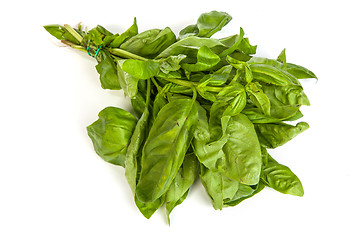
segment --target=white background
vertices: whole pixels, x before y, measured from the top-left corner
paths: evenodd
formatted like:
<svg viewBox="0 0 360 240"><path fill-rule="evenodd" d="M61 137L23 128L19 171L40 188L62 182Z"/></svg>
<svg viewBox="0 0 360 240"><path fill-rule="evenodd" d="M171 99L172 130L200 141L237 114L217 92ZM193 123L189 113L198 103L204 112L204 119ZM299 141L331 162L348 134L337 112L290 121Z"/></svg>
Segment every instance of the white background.
<svg viewBox="0 0 360 240"><path fill-rule="evenodd" d="M360 239L359 174L360 161L359 152L359 93L360 84L359 69L360 43L359 24L360 20L357 1L259 1L197 1L193 0L165 1L38 1L7 1L1 5L0 52L1 70L0 93L0 239L76 240L108 239L200 239ZM137 17L139 31L169 26L176 34L182 28L195 22L200 14L213 10L226 11L234 18L223 31L222 36L238 33L241 25L252 43L258 45L258 55L275 58L283 48L287 49L288 61L304 66L312 70L319 78L318 82L311 80L303 81L305 90L311 102L311 107L303 107L304 119L312 127L292 141L272 152L278 161L290 167L302 181L306 194L302 198L285 195L268 189L235 207L215 212L199 180L193 187L184 203L175 208L171 216L171 226L167 226L164 208L159 210L150 220L145 219L136 208L122 168L111 165L101 160L95 153L86 132L86 126L95 121L100 110L110 105L129 109L129 103L121 91L106 91L101 88L95 68L96 61L83 53L62 46L42 28L43 24L68 24L74 26L80 22L90 27L100 24L114 32L125 31L132 23L133 17Z"/></svg>

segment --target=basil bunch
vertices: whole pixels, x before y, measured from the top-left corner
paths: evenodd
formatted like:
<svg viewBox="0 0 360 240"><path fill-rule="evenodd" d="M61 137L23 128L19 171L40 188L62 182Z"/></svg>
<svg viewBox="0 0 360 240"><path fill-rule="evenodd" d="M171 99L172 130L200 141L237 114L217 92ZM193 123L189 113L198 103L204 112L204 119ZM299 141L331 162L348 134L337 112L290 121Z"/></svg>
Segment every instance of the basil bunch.
<svg viewBox="0 0 360 240"><path fill-rule="evenodd" d="M303 116L300 110L301 105L309 105L309 101L298 79L317 78L310 70L286 61L285 49L276 59L253 57L256 52L256 46L251 45L242 28L238 34L218 39L210 37L219 31L231 20L231 16L224 12L214 11L200 15L196 24L185 27L177 37L170 28L160 29L153 29L138 33L136 19L131 27L121 34L113 34L100 25L86 32L80 25L75 29L67 25L46 25L46 30L67 45L85 52L97 59L96 69L100 75L101 86L105 89L123 90L126 96L130 98L136 117L121 108L107 107L99 113L99 119L86 128L92 141L97 154L107 162L125 167L125 175L133 192L136 205L147 219L161 206L165 204L168 218L174 207L182 203L187 196L189 189L199 175L215 209L236 205L259 192L266 186L270 187L282 193L302 196L304 192L300 180L289 168L279 163L268 154L267 149L273 149L284 144L309 127L307 123L298 121ZM294 125L289 124L290 121L297 121Z"/></svg>

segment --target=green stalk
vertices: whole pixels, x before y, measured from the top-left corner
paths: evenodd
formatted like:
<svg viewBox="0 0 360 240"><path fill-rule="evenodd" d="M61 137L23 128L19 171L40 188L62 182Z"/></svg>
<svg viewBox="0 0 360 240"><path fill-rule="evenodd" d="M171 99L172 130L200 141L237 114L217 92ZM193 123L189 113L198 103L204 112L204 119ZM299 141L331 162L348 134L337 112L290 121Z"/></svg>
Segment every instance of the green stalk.
<svg viewBox="0 0 360 240"><path fill-rule="evenodd" d="M66 24L64 24L64 28L80 43L81 43L83 39L81 35L74 30L70 25Z"/></svg>
<svg viewBox="0 0 360 240"><path fill-rule="evenodd" d="M110 53L119 57L125 58L129 58L134 59L145 61L148 60L148 59L135 54L129 52L121 49L119 48L110 48L108 49Z"/></svg>
<svg viewBox="0 0 360 240"><path fill-rule="evenodd" d="M192 82L187 81L178 79L173 79L165 78L165 80L179 85L191 88L196 88L198 87L198 83ZM206 86L206 90L210 91L211 92L219 92L224 88L220 87L216 87Z"/></svg>

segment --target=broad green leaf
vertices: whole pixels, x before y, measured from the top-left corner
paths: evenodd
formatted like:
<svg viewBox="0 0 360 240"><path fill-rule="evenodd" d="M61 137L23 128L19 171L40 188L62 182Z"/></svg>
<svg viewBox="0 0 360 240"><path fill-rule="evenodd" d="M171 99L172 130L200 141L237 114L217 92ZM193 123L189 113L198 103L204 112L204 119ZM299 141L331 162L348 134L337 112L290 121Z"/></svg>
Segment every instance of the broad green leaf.
<svg viewBox="0 0 360 240"><path fill-rule="evenodd" d="M287 68L286 52L286 51L285 47L281 52L277 58L277 61L283 64L285 69Z"/></svg>
<svg viewBox="0 0 360 240"><path fill-rule="evenodd" d="M155 213L157 209L158 209L164 204L165 200L165 195L151 202L145 203L141 202L137 197L135 194L135 203L138 208L143 215L145 217L148 219Z"/></svg>
<svg viewBox="0 0 360 240"><path fill-rule="evenodd" d="M235 82L232 82L232 83L226 86L218 93L216 102L214 103L214 107L220 109L220 108L224 108L223 116L234 116L238 114L243 110L246 105L246 92L244 86L239 83Z"/></svg>
<svg viewBox="0 0 360 240"><path fill-rule="evenodd" d="M261 109L257 108L246 108L241 112L244 114L254 123L275 123L280 122L286 120L286 121L290 121L290 119L295 120L296 120L302 117L302 115L300 111L299 110L299 106L294 105L274 106L272 104L270 111L270 115L265 115Z"/></svg>
<svg viewBox="0 0 360 240"><path fill-rule="evenodd" d="M292 84L298 85L298 81L294 76L287 72L270 65L266 64L259 64L255 63L253 64L249 64L253 76L255 80L261 81L268 84L272 84L282 86L284 86Z"/></svg>
<svg viewBox="0 0 360 240"><path fill-rule="evenodd" d="M233 68L231 65L226 65L212 73L212 74L207 75L210 77L209 81L207 85L214 86L219 86L225 84L228 80L230 75Z"/></svg>
<svg viewBox="0 0 360 240"><path fill-rule="evenodd" d="M179 70L181 67L180 62L186 58L186 55L182 54L181 54L174 56L170 56L166 58L159 59L154 61L160 64L159 68L162 73L167 74L171 72Z"/></svg>
<svg viewBox="0 0 360 240"><path fill-rule="evenodd" d="M116 36L110 44L109 47L114 48L119 48L121 44L127 40L128 39L138 34L138 29L136 21L136 18L134 18L134 21L132 26L124 32L121 34Z"/></svg>
<svg viewBox="0 0 360 240"><path fill-rule="evenodd" d="M252 57L247 63L251 65L252 64L265 64L276 68L282 70L286 71L286 67L283 63L276 60L267 58L259 57Z"/></svg>
<svg viewBox="0 0 360 240"><path fill-rule="evenodd" d="M286 194L290 194L296 196L304 196L304 191L301 182L297 176L287 167L278 163L268 154L268 163L263 168L262 181L268 186L279 192Z"/></svg>
<svg viewBox="0 0 360 240"><path fill-rule="evenodd" d="M185 38L176 42L167 48L156 57L159 58L164 58L181 54L183 54L187 56L186 60L191 62L192 63L196 62L197 53L200 47L205 46L209 48L216 54L218 54L227 48L224 44L219 41L219 40L211 38L203 38L195 36L191 36L186 38Z"/></svg>
<svg viewBox="0 0 360 240"><path fill-rule="evenodd" d="M198 169L199 167L199 163L194 153L189 153L185 155L183 163L168 190L166 194L166 212L170 223L169 216L171 212L175 207L183 202L187 195L190 187L194 182L199 173Z"/></svg>
<svg viewBox="0 0 360 240"><path fill-rule="evenodd" d="M261 191L265 188L265 185L260 181L257 185L253 186L243 185L245 184L239 184L239 186L238 190L232 199L224 202L224 205L229 206L235 206L242 202L243 201L253 196Z"/></svg>
<svg viewBox="0 0 360 240"><path fill-rule="evenodd" d="M289 63L287 63L287 72L288 72L294 76L298 79L304 79L313 78L317 79L316 75L311 71L306 68L295 64Z"/></svg>
<svg viewBox="0 0 360 240"><path fill-rule="evenodd" d="M209 38L214 34L219 31L226 25L231 21L232 17L228 14L224 12L213 11L201 14L197 21L197 24L187 26L179 32L179 39L183 39L187 37L193 36L197 36L207 38Z"/></svg>
<svg viewBox="0 0 360 240"><path fill-rule="evenodd" d="M281 106L294 105L292 106L299 105L305 105L309 106L310 104L309 100L304 92L303 88L299 85L275 86L277 85L263 85L262 88L265 94L267 95L271 102L272 106Z"/></svg>
<svg viewBox="0 0 360 240"><path fill-rule="evenodd" d="M199 32L199 30L196 24L192 24L194 25L190 25L181 30L180 30L179 34L179 38L180 40L185 38L188 37L193 36L197 36Z"/></svg>
<svg viewBox="0 0 360 240"><path fill-rule="evenodd" d="M202 37L208 38L212 36L215 33L219 31L227 24L231 21L232 17L228 14L224 12L212 11L210 12L201 14L197 21L197 27L199 32L197 36Z"/></svg>
<svg viewBox="0 0 360 240"><path fill-rule="evenodd" d="M212 202L213 207L217 210L221 210L224 206L224 202L231 200L234 197L238 190L240 182L235 181L230 179L219 172L212 171L201 164L200 167L200 178L203 185L206 191Z"/></svg>
<svg viewBox="0 0 360 240"><path fill-rule="evenodd" d="M122 49L146 58L154 58L160 53L171 45L176 41L176 37L174 33L168 27L162 30L156 29L147 30L143 32L131 37L127 41L120 45L121 50Z"/></svg>
<svg viewBox="0 0 360 240"><path fill-rule="evenodd" d="M189 146L193 136L197 121L197 111L193 99L175 99L162 108L158 114L149 133L148 137L144 145L141 162L142 167L138 184L136 188L136 193L139 200L144 203L151 202L165 194L176 175L183 161L186 152Z"/></svg>
<svg viewBox="0 0 360 240"><path fill-rule="evenodd" d="M129 74L138 79L148 79L152 77L156 76L160 69L160 64L157 62L151 60L141 61L143 60L130 59L126 59L122 64L122 69Z"/></svg>
<svg viewBox="0 0 360 240"><path fill-rule="evenodd" d="M119 80L120 85L124 92L126 96L127 96L132 99L136 97L138 89L138 87L137 87L139 79L134 77L126 72L122 70L122 65L124 61L125 60L116 60L118 80Z"/></svg>
<svg viewBox="0 0 360 240"><path fill-rule="evenodd" d="M237 39L237 40L232 46L225 50L219 55L221 58L226 56L232 53L236 50L237 50L241 43L243 39L244 33L243 29L241 27L240 29L240 33L238 38Z"/></svg>
<svg viewBox="0 0 360 240"><path fill-rule="evenodd" d="M227 56L226 59L227 62L232 66L237 69L237 72L233 80L234 81L238 81L238 78L241 78L239 79L244 81L242 82L248 83L252 81L253 77L252 72L247 62L240 61L230 56Z"/></svg>
<svg viewBox="0 0 360 240"><path fill-rule="evenodd" d="M114 107L107 107L101 111L98 115L99 119L87 127L88 134L91 139L96 153L107 162L111 163L116 165L125 166L125 157L131 137L135 128L136 122L136 118L126 111L122 109Z"/></svg>
<svg viewBox="0 0 360 240"><path fill-rule="evenodd" d="M141 148L146 138L146 134L148 125L149 113L149 109L146 107L142 115L135 126L133 134L129 143L128 149L126 153L125 163L126 163L125 175L129 184L129 185L135 195L135 190L137 182L137 177L139 170L139 164L141 153Z"/></svg>
<svg viewBox="0 0 360 240"><path fill-rule="evenodd" d="M98 64L96 65L96 69L100 76L101 87L105 89L117 90L121 89L121 87L119 81L118 82L117 68L115 63L109 52L105 50L100 50L98 56L97 55Z"/></svg>
<svg viewBox="0 0 360 240"><path fill-rule="evenodd" d="M200 177L202 184L211 200L214 208L220 210L224 207L230 206L234 206L238 204L244 200L253 196L264 188L264 184L261 182L253 186L242 184L229 178L225 176L219 172L212 171L201 164L200 171Z"/></svg>
<svg viewBox="0 0 360 240"><path fill-rule="evenodd" d="M270 105L270 101L266 94L262 91L261 86L260 84L256 82L252 82L252 83L247 84L246 88L246 92L248 93L250 98L255 105L260 109L261 109L264 114L266 115L270 115L270 109L271 109Z"/></svg>
<svg viewBox="0 0 360 240"><path fill-rule="evenodd" d="M191 72L195 72L204 71L208 70L213 67L220 61L220 57L211 51L209 47L205 46L201 46L198 51L197 54L197 62L194 64L188 64L186 63L182 65L183 69L184 69Z"/></svg>
<svg viewBox="0 0 360 240"><path fill-rule="evenodd" d="M289 124L281 123L273 123L255 124L256 132L261 145L267 148L275 148L284 144L292 139L296 136L304 131L310 127L306 122L299 122L294 126Z"/></svg>
<svg viewBox="0 0 360 240"><path fill-rule="evenodd" d="M163 93L158 93L155 98L153 104L153 108L152 116L154 119L155 120L159 112L168 102Z"/></svg>
<svg viewBox="0 0 360 240"><path fill-rule="evenodd" d="M261 154L260 145L253 125L249 119L245 115L241 113L230 118L225 131L229 138L223 148L225 156L222 167L224 175L234 180L247 185L253 185L258 184L261 170Z"/></svg>
<svg viewBox="0 0 360 240"><path fill-rule="evenodd" d="M126 169L125 170L125 175L132 191L135 196L136 190L136 186L138 181L138 177L141 167L140 163L142 148L147 136L148 132L149 125L150 107L150 93L151 83L149 79L147 81L146 100L143 112L135 127L129 143L125 158Z"/></svg>
<svg viewBox="0 0 360 240"><path fill-rule="evenodd" d="M53 25L48 25L44 26L45 30L51 34L53 36L60 40L63 40L64 39L63 35L65 32L66 31L63 26L55 24L51 24Z"/></svg>
<svg viewBox="0 0 360 240"><path fill-rule="evenodd" d="M131 104L134 111L137 117L140 118L142 115L145 109L146 103L146 99L142 93L138 91L137 92L135 97L131 99Z"/></svg>
<svg viewBox="0 0 360 240"><path fill-rule="evenodd" d="M210 128L206 111L198 102L196 105L198 113L198 121L197 125L195 129L194 136L192 143L194 151L199 161L208 168L209 168L215 171L219 171L222 169L218 169L218 160L222 158L224 154L223 153L222 149L227 140L227 136L225 135L214 141L211 141L211 136L215 132Z"/></svg>

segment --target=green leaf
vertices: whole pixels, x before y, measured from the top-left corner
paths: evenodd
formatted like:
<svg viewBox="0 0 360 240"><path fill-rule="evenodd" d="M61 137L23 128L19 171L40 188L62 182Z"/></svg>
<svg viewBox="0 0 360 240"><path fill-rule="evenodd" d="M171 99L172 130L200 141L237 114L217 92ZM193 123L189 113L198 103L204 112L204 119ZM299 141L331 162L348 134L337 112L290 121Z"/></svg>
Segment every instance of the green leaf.
<svg viewBox="0 0 360 240"><path fill-rule="evenodd" d="M239 83L235 82L232 82L232 83L226 86L218 93L216 102L212 105L216 108L221 109L219 108L224 108L223 116L234 116L238 114L243 110L246 105L246 97L247 99L246 92L244 86Z"/></svg>
<svg viewBox="0 0 360 240"><path fill-rule="evenodd" d="M229 178L218 172L211 171L203 165L201 165L200 170L200 177L202 184L211 200L214 208L220 210L224 207L230 206L234 206L238 204L244 200L253 196L259 192L264 188L264 184L261 182L253 186L242 184Z"/></svg>
<svg viewBox="0 0 360 240"><path fill-rule="evenodd" d="M197 36L199 34L199 30L196 24L192 25L190 25L181 30L180 30L179 34L179 38L180 40L191 36Z"/></svg>
<svg viewBox="0 0 360 240"><path fill-rule="evenodd" d="M105 50L100 50L98 56L97 55L98 64L96 65L96 69L100 76L101 87L105 89L117 90L121 89L121 87L118 78L117 72L117 68L115 63L109 52Z"/></svg>
<svg viewBox="0 0 360 240"><path fill-rule="evenodd" d="M310 104L309 100L306 95L303 89L300 85L289 85L285 86L267 85L263 85L262 88L264 92L268 97L270 100L272 105L276 106L299 105L305 105L309 106Z"/></svg>
<svg viewBox="0 0 360 240"><path fill-rule="evenodd" d="M284 48L281 52L277 58L277 61L283 64L285 69L287 68L286 53L286 49Z"/></svg>
<svg viewBox="0 0 360 240"><path fill-rule="evenodd" d="M286 194L290 194L296 196L304 196L304 191L301 182L297 176L287 167L278 163L268 154L268 163L263 168L262 181L268 186L279 192Z"/></svg>
<svg viewBox="0 0 360 240"><path fill-rule="evenodd" d="M235 206L242 202L243 201L253 196L261 191L265 188L265 185L261 182L258 183L258 184L254 186L250 186L242 184L239 184L239 186L238 190L232 199L224 202L224 205L229 206Z"/></svg>
<svg viewBox="0 0 360 240"><path fill-rule="evenodd" d="M51 34L53 36L60 40L63 40L64 39L63 35L65 32L66 31L64 27L60 25L54 24L50 25L48 25L44 26L45 30Z"/></svg>
<svg viewBox="0 0 360 240"><path fill-rule="evenodd" d="M122 43L123 43L130 38L138 34L138 28L136 20L136 18L134 18L134 21L132 26L124 32L121 34L116 36L113 40L109 45L109 47L114 48L119 48Z"/></svg>
<svg viewBox="0 0 360 240"><path fill-rule="evenodd" d="M157 199L152 202L145 203L141 202L135 195L135 203L138 208L145 218L146 217L148 220L155 212L155 211L161 207L165 201L165 195Z"/></svg>
<svg viewBox="0 0 360 240"><path fill-rule="evenodd" d="M214 34L219 31L226 25L231 21L232 17L228 14L224 12L213 11L201 14L197 21L197 24L187 26L179 32L179 39L183 39L187 37L193 36L197 36L205 38L209 38Z"/></svg>
<svg viewBox="0 0 360 240"><path fill-rule="evenodd" d="M192 63L196 62L197 57L197 53L200 47L205 46L209 48L214 52L212 53L218 54L227 48L224 44L219 41L219 40L211 38L203 38L195 36L192 36L188 37L178 41L171 45L158 55L157 58L165 58L169 56L183 54L187 56L187 61Z"/></svg>
<svg viewBox="0 0 360 240"><path fill-rule="evenodd" d="M133 99L136 97L138 89L138 87L137 87L139 79L134 77L126 72L122 70L122 65L124 61L125 60L116 60L117 72L118 79L121 87L123 90L125 95L132 99Z"/></svg>
<svg viewBox="0 0 360 240"><path fill-rule="evenodd" d="M136 124L136 118L126 111L122 109L114 107L108 107L99 112L99 119L89 126L88 125L87 130L88 134L91 139L96 153L107 162L111 163L116 165L125 166L125 157L132 134Z"/></svg>
<svg viewBox="0 0 360 240"><path fill-rule="evenodd" d="M139 55L146 58L154 58L160 53L171 45L176 41L176 37L174 33L168 27L162 30L158 29L154 29L148 30L131 37L125 43L121 44L120 48L126 51L128 51L134 54Z"/></svg>
<svg viewBox="0 0 360 240"><path fill-rule="evenodd" d="M222 167L224 171L223 174L232 179L241 183L249 185L256 185L259 181L261 169L261 154L260 145L253 125L247 117L241 113L230 118L225 132L228 136L228 139L223 148L225 156Z"/></svg>
<svg viewBox="0 0 360 240"><path fill-rule="evenodd" d="M127 152L126 153L125 162L126 164L125 175L132 191L135 196L137 181L138 183L138 174L141 168L140 162L141 156L141 152L142 148L147 136L149 124L150 108L149 110L150 100L150 90L151 84L150 80L147 79L146 100L143 112L135 127L129 143Z"/></svg>
<svg viewBox="0 0 360 240"><path fill-rule="evenodd" d="M233 80L233 81L237 81L238 78L240 78L240 82L242 80L243 82L248 83L252 81L253 77L252 72L247 62L240 61L230 56L227 56L226 59L227 62L232 66L237 69L237 72Z"/></svg>
<svg viewBox="0 0 360 240"><path fill-rule="evenodd" d="M144 146L142 156L141 163L142 167L139 182L136 188L136 192L138 199L142 202L151 202L163 195L168 189L176 175L183 161L186 152L189 146L193 136L197 121L197 113L194 100L190 99L175 99L162 108L158 114L154 122Z"/></svg>
<svg viewBox="0 0 360 240"><path fill-rule="evenodd" d="M269 65L267 64L260 64L254 63L256 64L249 64L251 70L254 78L255 79L262 82L281 86L285 86L290 84L294 84L297 85L298 81L294 76L289 73L285 71Z"/></svg>
<svg viewBox="0 0 360 240"><path fill-rule="evenodd" d="M157 62L150 60L145 61L132 59L126 59L122 64L122 69L129 74L138 79L148 79L152 77L156 76L160 69L160 64Z"/></svg>
<svg viewBox="0 0 360 240"><path fill-rule="evenodd" d="M289 63L287 63L287 72L288 72L294 76L298 79L304 79L313 78L317 79L316 75L311 71L306 68L295 64Z"/></svg>
<svg viewBox="0 0 360 240"><path fill-rule="evenodd" d="M259 124L255 124L255 128L261 145L267 148L275 148L284 144L292 139L296 136L304 131L310 127L306 122L299 122L294 126L289 124L281 123L273 123Z"/></svg>
<svg viewBox="0 0 360 240"><path fill-rule="evenodd" d="M194 72L204 71L208 70L213 67L220 61L220 57L211 51L209 47L205 46L201 46L198 51L197 56L197 62L194 64L188 64L186 63L182 65L183 69L187 71Z"/></svg>
<svg viewBox="0 0 360 240"><path fill-rule="evenodd" d="M182 54L181 54L174 56L170 56L166 58L162 58L154 61L157 62L160 64L160 71L164 73L164 74L168 74L171 72L179 70L181 67L180 62L186 58L186 55Z"/></svg>
<svg viewBox="0 0 360 240"><path fill-rule="evenodd" d="M270 101L266 94L262 91L261 86L259 83L255 82L256 83L251 83L247 84L246 88L246 92L248 93L250 98L255 105L266 115L270 115L270 109L271 109L270 105Z"/></svg>
<svg viewBox="0 0 360 240"><path fill-rule="evenodd" d="M227 135L220 136L213 142L210 136L215 134L214 130L210 128L206 111L198 102L196 105L198 113L198 121L197 125L195 129L194 136L192 143L193 149L199 161L208 168L209 168L215 171L219 171L222 169L218 169L218 160L222 158L224 154L222 149L227 140Z"/></svg>
<svg viewBox="0 0 360 240"><path fill-rule="evenodd" d="M236 50L237 50L241 43L243 39L244 33L244 32L242 28L240 28L240 34L238 38L237 39L237 40L232 46L225 50L219 55L221 58L226 56L232 53Z"/></svg>
<svg viewBox="0 0 360 240"><path fill-rule="evenodd" d="M188 193L190 187L194 182L199 173L198 171L199 167L198 161L194 153L189 153L185 155L183 163L178 172L176 176L170 186L166 194L166 210L169 223L169 216L172 210L178 205L182 203L185 199Z"/></svg>
<svg viewBox="0 0 360 240"><path fill-rule="evenodd" d="M209 38L215 33L219 31L226 25L231 21L232 17L228 14L224 12L212 11L210 12L201 14L197 21L197 27L199 31L198 36L201 37Z"/></svg>

